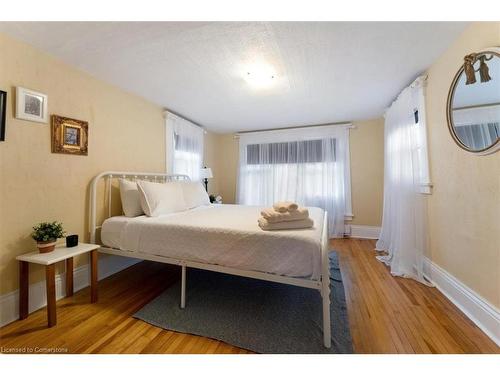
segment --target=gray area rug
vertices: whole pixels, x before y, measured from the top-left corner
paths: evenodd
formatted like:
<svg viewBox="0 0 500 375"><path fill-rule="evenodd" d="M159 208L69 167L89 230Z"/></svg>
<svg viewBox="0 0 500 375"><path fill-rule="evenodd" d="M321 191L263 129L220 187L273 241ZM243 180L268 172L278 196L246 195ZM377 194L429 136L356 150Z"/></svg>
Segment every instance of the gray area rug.
<svg viewBox="0 0 500 375"><path fill-rule="evenodd" d="M331 278L331 306L332 346L329 350L322 346L322 309L320 293L316 290L194 269L188 269L187 276L186 309L180 309L180 282L174 284L136 313L134 317L159 327L170 330L213 338L241 348L260 353L353 353L352 344L348 321L344 290L336 252L332 252L330 256Z"/></svg>

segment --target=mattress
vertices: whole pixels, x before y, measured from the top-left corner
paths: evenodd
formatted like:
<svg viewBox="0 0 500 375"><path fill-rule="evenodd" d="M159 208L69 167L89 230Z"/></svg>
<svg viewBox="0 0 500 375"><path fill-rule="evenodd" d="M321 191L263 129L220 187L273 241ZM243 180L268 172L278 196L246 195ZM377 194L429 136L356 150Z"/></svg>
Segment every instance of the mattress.
<svg viewBox="0 0 500 375"><path fill-rule="evenodd" d="M256 223L263 207L234 205L210 205L172 214L155 217L142 216L131 218L120 216L112 217L104 221L101 232L101 241L106 246L126 251L193 261L230 267L238 269L265 272L285 276L309 278L315 280L319 280L321 269L321 244L324 210L313 207L309 208L310 216L314 222L313 228L296 230L264 231Z"/></svg>

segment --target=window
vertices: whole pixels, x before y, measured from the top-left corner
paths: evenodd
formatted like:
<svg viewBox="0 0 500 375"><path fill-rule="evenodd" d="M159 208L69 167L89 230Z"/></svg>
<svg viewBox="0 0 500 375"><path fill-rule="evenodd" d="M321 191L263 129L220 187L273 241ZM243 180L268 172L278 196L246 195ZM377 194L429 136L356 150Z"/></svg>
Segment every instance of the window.
<svg viewBox="0 0 500 375"><path fill-rule="evenodd" d="M429 187L425 185L428 181L428 166L427 153L426 142L425 138L426 134L425 129L423 129L424 124L419 121L419 113L418 109L415 109L414 114L414 118L415 122L412 128L414 135L415 139L414 150L415 158L417 161L419 166L418 171L418 176L420 183L421 192L425 192L426 188Z"/></svg>
<svg viewBox="0 0 500 375"><path fill-rule="evenodd" d="M254 144L247 145L247 164L259 164L264 159L265 159L265 163L273 164L288 163L308 163L321 162L325 158L331 158L331 161L334 161L335 155L335 138L328 139L329 145L325 145L325 148L329 146L334 151L330 153L328 152L323 153L323 143L321 139L304 141L272 143L264 145ZM262 152L265 152L264 147L269 154L269 158L265 158L260 157Z"/></svg>
<svg viewBox="0 0 500 375"><path fill-rule="evenodd" d="M200 170L203 164L203 152L204 132L202 128L189 121L182 118L171 113L167 112L166 129L167 138L166 145L167 173L188 175L194 182L200 179Z"/></svg>
<svg viewBox="0 0 500 375"><path fill-rule="evenodd" d="M432 185L430 181L429 167L428 154L427 139L425 103L425 87L426 77L420 77L415 81L412 93L412 101L414 105L413 117L414 123L412 128L414 140L413 145L414 158L418 164L418 172L417 176L419 180L420 193L426 194L430 194Z"/></svg>
<svg viewBox="0 0 500 375"><path fill-rule="evenodd" d="M425 194L431 194L432 184L430 180L427 139L425 103L425 92L426 76L421 76L415 80L413 84L407 89L407 94L402 98L406 107L404 112L397 113L400 116L397 121L398 126L388 127L388 122L391 123L392 118L396 116L395 110L392 113L386 112L385 117L385 132L386 136L385 155L386 160L385 167L385 172L390 179L400 179L400 173L406 173L411 174L420 193ZM411 170L401 172L402 165L408 166L412 166ZM411 157L411 163L404 158ZM409 154L405 151L411 151Z"/></svg>
<svg viewBox="0 0 500 375"><path fill-rule="evenodd" d="M323 208L328 212L330 236L344 236L344 218L351 214L348 126L325 126L307 128L245 134L240 135L240 164L238 186L238 204L271 206L274 202L282 200L291 200L305 206L314 206Z"/></svg>

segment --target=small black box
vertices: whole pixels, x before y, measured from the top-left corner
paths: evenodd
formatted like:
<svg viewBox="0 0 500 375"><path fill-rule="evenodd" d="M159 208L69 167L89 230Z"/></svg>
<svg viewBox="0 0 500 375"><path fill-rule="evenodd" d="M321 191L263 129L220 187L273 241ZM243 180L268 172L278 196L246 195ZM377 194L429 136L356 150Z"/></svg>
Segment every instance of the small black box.
<svg viewBox="0 0 500 375"><path fill-rule="evenodd" d="M78 245L78 235L70 235L66 237L66 247L74 247Z"/></svg>

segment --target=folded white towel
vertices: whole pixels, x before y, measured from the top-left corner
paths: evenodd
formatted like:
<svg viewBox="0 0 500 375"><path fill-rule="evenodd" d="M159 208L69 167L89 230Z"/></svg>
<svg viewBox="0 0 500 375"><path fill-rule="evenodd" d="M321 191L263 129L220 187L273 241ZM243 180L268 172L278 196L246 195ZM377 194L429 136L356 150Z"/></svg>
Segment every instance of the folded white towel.
<svg viewBox="0 0 500 375"><path fill-rule="evenodd" d="M299 208L294 211L289 211L281 213L272 208L267 208L261 211L261 215L270 223L283 222L288 221L303 220L309 218L309 212L307 208Z"/></svg>
<svg viewBox="0 0 500 375"><path fill-rule="evenodd" d="M303 220L299 220L282 222L271 223L265 218L261 217L258 221L260 228L266 231L277 230L304 229L313 227L314 223L312 219L308 218Z"/></svg>
<svg viewBox="0 0 500 375"><path fill-rule="evenodd" d="M276 202L273 206L274 209L278 212L284 213L285 212L289 212L297 210L299 206L298 205L297 203L289 201L282 201L280 202Z"/></svg>

